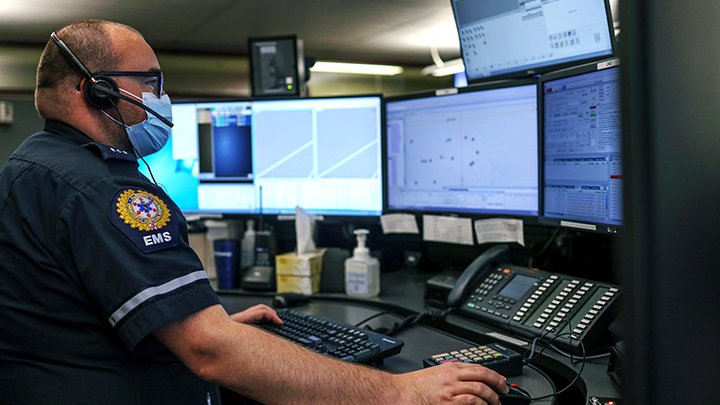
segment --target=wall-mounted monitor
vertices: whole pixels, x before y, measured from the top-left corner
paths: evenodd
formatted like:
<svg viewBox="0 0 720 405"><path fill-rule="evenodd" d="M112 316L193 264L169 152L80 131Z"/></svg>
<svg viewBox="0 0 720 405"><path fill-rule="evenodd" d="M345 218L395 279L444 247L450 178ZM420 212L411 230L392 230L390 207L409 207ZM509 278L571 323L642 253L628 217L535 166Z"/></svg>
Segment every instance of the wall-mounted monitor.
<svg viewBox="0 0 720 405"><path fill-rule="evenodd" d="M479 85L458 89L387 98L384 104L386 119L386 157L387 161L386 198L388 210L424 212L449 212L490 215L538 216L537 80L525 79Z"/></svg>
<svg viewBox="0 0 720 405"><path fill-rule="evenodd" d="M615 54L614 30L609 0L452 0L466 74L469 83L513 77L525 77L611 57Z"/></svg>
<svg viewBox="0 0 720 405"><path fill-rule="evenodd" d="M539 109L540 147L542 152L540 178L540 223L606 233L617 233L623 223L622 189L621 110L620 70L618 59L569 69L542 77L538 85Z"/></svg>
<svg viewBox="0 0 720 405"><path fill-rule="evenodd" d="M296 36L290 36L259 38L249 38L248 43L250 59L252 97L296 97L300 95L301 79L299 64L298 42Z"/></svg>

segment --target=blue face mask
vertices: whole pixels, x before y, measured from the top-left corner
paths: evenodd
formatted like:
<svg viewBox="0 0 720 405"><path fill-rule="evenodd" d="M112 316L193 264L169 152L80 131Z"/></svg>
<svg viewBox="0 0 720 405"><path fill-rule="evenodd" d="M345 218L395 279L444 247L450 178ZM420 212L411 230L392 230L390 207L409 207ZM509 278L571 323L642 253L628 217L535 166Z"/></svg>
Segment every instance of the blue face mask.
<svg viewBox="0 0 720 405"><path fill-rule="evenodd" d="M146 112L148 118L140 123L125 127L128 137L136 152L141 158L157 152L163 148L169 139L171 133L171 129L153 114ZM152 93L142 92L142 98L143 104L149 108L152 109L168 120L172 122L172 105L169 96L165 94L158 98ZM121 89L119 90L137 99L140 99L134 95ZM103 111L103 113L114 121L119 122Z"/></svg>

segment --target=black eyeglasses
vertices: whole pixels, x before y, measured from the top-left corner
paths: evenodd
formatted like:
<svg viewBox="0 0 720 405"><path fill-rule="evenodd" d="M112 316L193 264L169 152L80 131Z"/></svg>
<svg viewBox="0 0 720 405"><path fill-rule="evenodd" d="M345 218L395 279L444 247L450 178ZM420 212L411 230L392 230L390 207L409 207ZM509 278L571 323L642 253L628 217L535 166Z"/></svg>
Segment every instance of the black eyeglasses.
<svg viewBox="0 0 720 405"><path fill-rule="evenodd" d="M114 72L99 72L94 74L94 76L123 76L146 77L155 77L156 79L155 83L149 83L153 88L153 93L156 97L160 98L163 93L163 75L161 71L150 71L146 72L128 71L118 71Z"/></svg>

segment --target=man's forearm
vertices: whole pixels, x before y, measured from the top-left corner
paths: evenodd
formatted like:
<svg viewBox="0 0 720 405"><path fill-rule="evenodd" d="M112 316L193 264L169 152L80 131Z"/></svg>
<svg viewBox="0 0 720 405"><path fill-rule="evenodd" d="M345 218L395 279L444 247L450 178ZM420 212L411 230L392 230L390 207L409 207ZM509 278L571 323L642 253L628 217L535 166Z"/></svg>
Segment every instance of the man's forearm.
<svg viewBox="0 0 720 405"><path fill-rule="evenodd" d="M238 341L243 343L229 346L227 355L220 359L219 372L215 381L229 388L269 404L383 404L398 403L400 392L393 382L395 376L378 370L326 357L248 325L237 324Z"/></svg>
<svg viewBox="0 0 720 405"><path fill-rule="evenodd" d="M155 334L167 346L194 372L202 378L216 382L235 391L270 404L391 404L399 402L401 390L397 376L367 367L330 358L313 352L252 326L232 321L220 306L208 308L187 318L159 329Z"/></svg>

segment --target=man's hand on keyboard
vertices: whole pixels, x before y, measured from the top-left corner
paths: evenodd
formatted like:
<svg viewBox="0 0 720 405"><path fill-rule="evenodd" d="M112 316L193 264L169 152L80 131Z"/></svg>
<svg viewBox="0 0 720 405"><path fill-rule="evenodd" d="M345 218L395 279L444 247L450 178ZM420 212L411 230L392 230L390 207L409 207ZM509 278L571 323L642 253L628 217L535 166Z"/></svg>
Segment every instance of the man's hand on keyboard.
<svg viewBox="0 0 720 405"><path fill-rule="evenodd" d="M432 367L398 376L404 383L403 403L435 405L444 404L457 404L500 405L498 395L490 386L496 387L498 392L505 393L509 392L504 377L494 371L479 365L463 363L447 363L436 367Z"/></svg>
<svg viewBox="0 0 720 405"><path fill-rule="evenodd" d="M244 311L236 313L230 316L232 320L239 323L250 324L256 321L268 320L276 324L281 324L283 323L274 310L263 304L258 304Z"/></svg>

